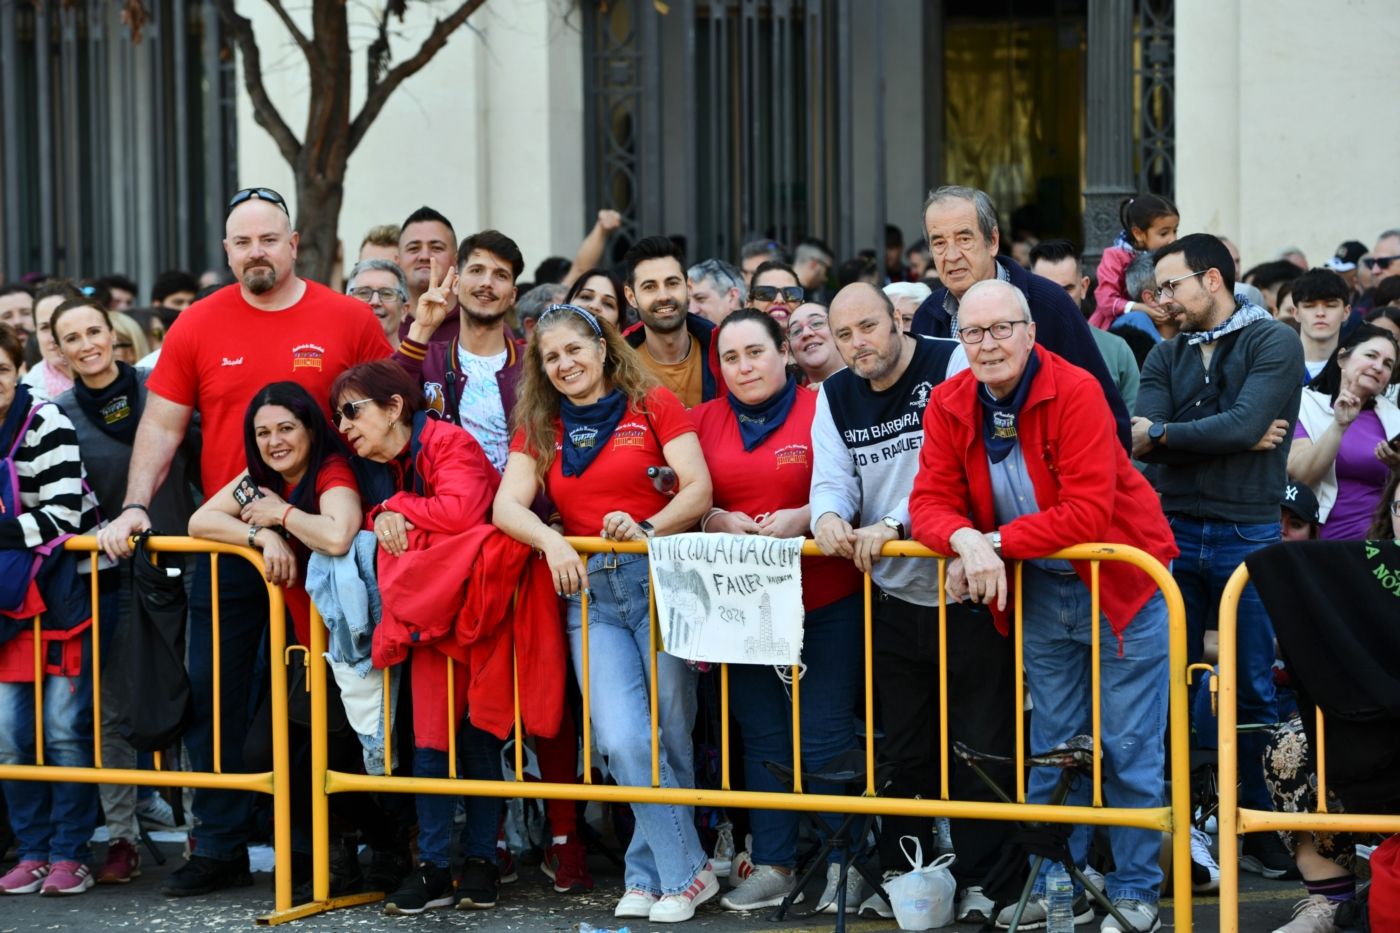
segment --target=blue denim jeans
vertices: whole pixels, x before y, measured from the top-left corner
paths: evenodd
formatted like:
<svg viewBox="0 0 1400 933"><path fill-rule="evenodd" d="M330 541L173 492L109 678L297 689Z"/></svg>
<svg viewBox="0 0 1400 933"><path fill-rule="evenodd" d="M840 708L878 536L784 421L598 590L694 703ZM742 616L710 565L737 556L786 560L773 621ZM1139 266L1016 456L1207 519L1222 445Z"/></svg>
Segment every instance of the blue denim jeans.
<svg viewBox="0 0 1400 933"><path fill-rule="evenodd" d="M1188 628L1187 663L1202 661L1205 630L1217 628L1219 604L1226 582L1238 566L1255 551L1280 540L1280 523L1240 524L1204 521L1179 515L1168 516L1181 554L1173 564L1173 575L1183 596ZM1237 686L1238 720L1239 724L1278 722L1278 711L1272 667L1275 655L1273 627L1252 583L1242 591L1237 614ZM1272 809L1264 778L1262 763L1267 734L1263 732L1244 732L1239 735L1240 806L1265 810ZM1192 718L1198 748L1216 746L1212 722Z"/></svg>
<svg viewBox="0 0 1400 933"><path fill-rule="evenodd" d="M1106 618L1100 616L1101 674L1101 733L1104 801L1112 807L1145 808L1161 806L1164 792L1165 731L1169 677L1169 623L1164 597L1156 592L1122 632L1122 651ZM1051 574L1028 564L1024 569L1024 663L1034 710L1031 719L1031 751L1040 754L1078 734L1092 734L1090 591L1077 576ZM1108 829L1115 867L1106 877L1108 896L1157 903L1162 874L1158 861L1161 832L1115 826ZM1027 786L1031 802L1046 803L1060 776L1058 769L1034 768ZM1092 828L1081 824L1071 834L1070 849L1077 864L1084 865ZM1064 803L1086 806L1092 802L1092 780L1079 780ZM1035 883L1037 893L1044 893L1049 865L1047 861Z"/></svg>
<svg viewBox="0 0 1400 933"><path fill-rule="evenodd" d="M589 697L594 740L619 786L652 786L650 692L651 681L648 561L645 554L594 554L588 559L589 595ZM633 806L636 828L625 857L625 886L660 895L683 892L708 861L698 839L691 807L652 804ZM694 773L691 735L697 708L695 671L682 660L664 653L657 654L658 732L661 787L693 787ZM583 685L582 600L576 595L568 600L567 626L575 672Z"/></svg>
<svg viewBox="0 0 1400 933"><path fill-rule="evenodd" d="M421 862L442 867L450 866L452 833L458 796L420 794L415 796L419 825L419 857ZM501 760L502 740L472 725L464 715L457 734L458 776L473 780L502 780ZM494 859L503 800L492 797L468 796L464 799L466 820L461 840L464 856ZM414 777L448 777L448 754L444 751L425 748L414 748Z"/></svg>
<svg viewBox="0 0 1400 933"><path fill-rule="evenodd" d="M245 772L243 748L260 693L247 673L266 670L268 662L263 651L270 617L265 581L251 564L235 556L219 559L221 682L221 767L225 773ZM194 581L190 597L188 668L194 704L194 718L185 739L193 771L213 771L213 602L210 587L210 559L200 556L194 563ZM192 811L197 825L190 838L194 854L222 860L237 858L247 847L252 796L249 792L202 789L195 790Z"/></svg>
<svg viewBox="0 0 1400 933"><path fill-rule="evenodd" d="M820 770L835 757L854 746L854 723L852 712L863 681L863 597L855 594L806 614L801 657L807 668L799 684L802 768L806 771ZM789 689L771 666L734 664L729 667L731 704L743 737L745 777L748 791L788 792L763 763L769 761L792 766L792 706ZM752 858L758 864L791 867L795 864L801 815L797 811L752 809L749 813L753 838ZM807 794L845 794L845 786L815 782L803 786ZM834 832L841 818L823 813L822 818ZM832 851L831 860L839 860L839 853Z"/></svg>
<svg viewBox="0 0 1400 933"><path fill-rule="evenodd" d="M95 784L51 781L4 781L3 788L11 826L16 836L20 860L85 862L89 856L89 842L98 820L98 790ZM91 658L91 632L76 637L82 640L83 659L81 673L78 677L45 676L43 691L44 761L46 765L80 767L93 766L93 736ZM0 764L33 764L35 760L34 684L30 683L0 683Z"/></svg>

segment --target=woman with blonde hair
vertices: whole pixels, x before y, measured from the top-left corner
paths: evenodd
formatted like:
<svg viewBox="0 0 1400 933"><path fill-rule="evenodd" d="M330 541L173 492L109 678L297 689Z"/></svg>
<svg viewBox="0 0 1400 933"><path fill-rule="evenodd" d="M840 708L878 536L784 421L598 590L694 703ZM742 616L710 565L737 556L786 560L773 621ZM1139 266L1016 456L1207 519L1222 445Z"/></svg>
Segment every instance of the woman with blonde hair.
<svg viewBox="0 0 1400 933"><path fill-rule="evenodd" d="M591 312L573 305L555 305L540 316L527 347L509 458L492 510L496 526L544 554L558 592L567 599L567 631L578 681L583 684L583 594L588 593L588 692L595 737L611 772L622 785L647 786L651 784L650 651L649 575L646 554L594 554L584 563L563 535L634 541L691 530L711 505L711 482L694 429L676 395L655 383L614 328L603 326ZM718 894L719 884L698 839L689 807L653 804L635 806L636 828L626 855L625 890L614 915L659 923L689 920L698 905ZM661 787L687 787L694 776L690 737L696 710L695 673L682 659L661 653L656 658ZM563 534L543 522L529 507L542 487L562 516ZM652 479L674 472L674 487Z"/></svg>

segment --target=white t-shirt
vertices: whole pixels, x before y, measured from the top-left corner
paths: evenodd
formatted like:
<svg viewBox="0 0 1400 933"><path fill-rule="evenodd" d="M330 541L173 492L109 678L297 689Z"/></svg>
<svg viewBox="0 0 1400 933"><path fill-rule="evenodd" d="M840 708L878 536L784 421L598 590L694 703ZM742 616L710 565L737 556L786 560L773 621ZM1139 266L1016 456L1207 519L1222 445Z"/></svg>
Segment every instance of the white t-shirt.
<svg viewBox="0 0 1400 933"><path fill-rule="evenodd" d="M1314 361L1305 360L1304 363L1310 380L1315 379L1325 366L1328 361L1326 358L1322 360Z"/></svg>
<svg viewBox="0 0 1400 933"><path fill-rule="evenodd" d="M478 442L489 460L498 471L503 471L509 450L509 434L497 374L506 364L507 350L491 356L477 356L458 345L458 362L464 379L460 393L459 413L460 423Z"/></svg>

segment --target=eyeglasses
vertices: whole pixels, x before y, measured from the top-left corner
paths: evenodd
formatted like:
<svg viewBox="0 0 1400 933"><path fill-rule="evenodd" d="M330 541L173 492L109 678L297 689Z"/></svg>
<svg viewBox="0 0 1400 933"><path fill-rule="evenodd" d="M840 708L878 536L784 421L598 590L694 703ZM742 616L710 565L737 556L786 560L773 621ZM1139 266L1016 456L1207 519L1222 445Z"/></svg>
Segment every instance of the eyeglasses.
<svg viewBox="0 0 1400 933"><path fill-rule="evenodd" d="M362 399L343 403L337 410L337 425L343 421L353 421L357 420L359 407L367 403L376 401L375 399L369 398Z"/></svg>
<svg viewBox="0 0 1400 933"><path fill-rule="evenodd" d="M1031 321L1022 319L1020 320L995 322L987 327L961 327L958 332L958 337L964 344L973 345L982 343L986 335L990 333L993 339L1000 340L1009 338L1014 333L1014 327L1019 324L1029 325Z"/></svg>
<svg viewBox="0 0 1400 933"><path fill-rule="evenodd" d="M277 192L269 188L256 187L243 189L234 194L228 203L226 213L230 213L234 208L251 199L255 198L273 203L282 209L289 217L289 210L283 197Z"/></svg>
<svg viewBox="0 0 1400 933"><path fill-rule="evenodd" d="M796 339L805 331L809 331L815 334L828 332L829 328L827 319L818 317L809 320L794 322L788 327L788 335L790 339Z"/></svg>
<svg viewBox="0 0 1400 933"><path fill-rule="evenodd" d="M401 300L401 295L397 288L386 287L377 289L366 287L357 287L347 292L350 296L368 304L376 294L383 305L397 302Z"/></svg>
<svg viewBox="0 0 1400 933"><path fill-rule="evenodd" d="M1400 260L1400 255L1377 257L1366 257L1363 262L1367 269L1373 271L1378 268L1383 271L1388 270L1392 264Z"/></svg>
<svg viewBox="0 0 1400 933"><path fill-rule="evenodd" d="M805 290L800 286L753 286L750 290L750 300L768 302L776 300L780 294L790 303L795 304L801 302L805 296Z"/></svg>
<svg viewBox="0 0 1400 933"><path fill-rule="evenodd" d="M1155 299L1160 302L1165 299L1170 300L1174 295L1174 290L1176 285L1181 282L1186 280L1203 274L1210 270L1201 270L1171 279L1161 285L1155 289L1154 294Z"/></svg>

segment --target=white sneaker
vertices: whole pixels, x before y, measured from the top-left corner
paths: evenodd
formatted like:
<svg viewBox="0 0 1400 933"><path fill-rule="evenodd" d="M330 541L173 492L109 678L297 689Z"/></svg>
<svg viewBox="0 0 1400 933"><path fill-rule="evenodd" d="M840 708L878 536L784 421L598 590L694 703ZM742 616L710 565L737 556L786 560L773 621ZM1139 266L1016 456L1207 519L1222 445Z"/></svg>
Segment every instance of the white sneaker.
<svg viewBox="0 0 1400 933"><path fill-rule="evenodd" d="M656 895L637 889L628 889L616 905L614 916L618 918L645 919L649 918L651 908L659 899Z"/></svg>
<svg viewBox="0 0 1400 933"><path fill-rule="evenodd" d="M986 897L981 886L968 886L958 899L955 917L958 923L964 922L985 923L994 919L995 904L990 898Z"/></svg>
<svg viewBox="0 0 1400 933"><path fill-rule="evenodd" d="M699 906L719 893L719 883L708 863L683 892L663 896L652 905L648 917L652 923L675 923L690 920Z"/></svg>
<svg viewBox="0 0 1400 933"><path fill-rule="evenodd" d="M937 843L941 854L945 854L954 852L949 819L944 817L940 817L936 819L937 835Z"/></svg>
<svg viewBox="0 0 1400 933"><path fill-rule="evenodd" d="M173 811L168 802L159 794L155 794L139 801L135 808L136 817L143 823L168 828L175 828L175 821Z"/></svg>
<svg viewBox="0 0 1400 933"><path fill-rule="evenodd" d="M833 914L837 913L838 890L840 881L840 863L830 863L828 867L825 887L814 912ZM848 915L856 913L861 903L861 896L864 890L864 882L859 872L854 866L850 866L847 873L845 911Z"/></svg>
<svg viewBox="0 0 1400 933"><path fill-rule="evenodd" d="M770 865L757 865L748 877L722 897L720 903L727 910L744 911L780 905L793 888L796 880L792 873Z"/></svg>
<svg viewBox="0 0 1400 933"><path fill-rule="evenodd" d="M1088 882L1091 884L1100 892L1106 891L1106 880L1103 874L1091 866L1086 865L1083 870L1083 873Z"/></svg>
<svg viewBox="0 0 1400 933"><path fill-rule="evenodd" d="M723 822L717 828L717 837L711 864L717 876L728 877L736 852L734 843L732 822Z"/></svg>
<svg viewBox="0 0 1400 933"><path fill-rule="evenodd" d="M875 891L861 904L858 912L861 917L877 917L883 919L891 919L895 916L893 910L879 891ZM882 877L882 886L904 873L896 871L886 871Z"/></svg>
<svg viewBox="0 0 1400 933"><path fill-rule="evenodd" d="M1220 868L1210 852L1210 837L1203 831L1192 826L1191 831L1191 866L1192 888L1194 893L1212 893L1219 890Z"/></svg>
<svg viewBox="0 0 1400 933"><path fill-rule="evenodd" d="M741 884L754 871L755 865L747 848L738 852L732 859L728 875L731 885Z"/></svg>
<svg viewBox="0 0 1400 933"><path fill-rule="evenodd" d="M1295 904L1293 919L1286 924L1274 930L1273 933L1335 933L1336 929L1334 918L1338 904L1330 900L1324 895L1312 895Z"/></svg>
<svg viewBox="0 0 1400 933"><path fill-rule="evenodd" d="M1133 899L1114 900L1114 906L1131 925L1130 930L1136 933L1151 933L1161 928L1157 904L1149 904ZM1125 931L1116 918L1111 913L1103 921L1100 928L1101 933L1110 933L1110 931Z"/></svg>

